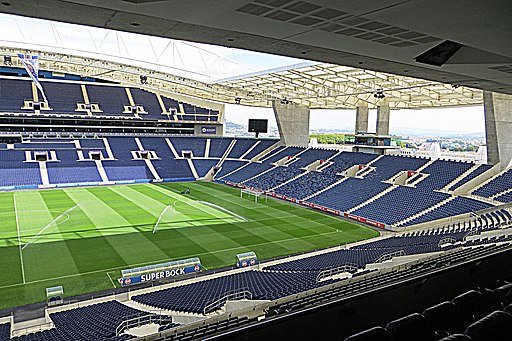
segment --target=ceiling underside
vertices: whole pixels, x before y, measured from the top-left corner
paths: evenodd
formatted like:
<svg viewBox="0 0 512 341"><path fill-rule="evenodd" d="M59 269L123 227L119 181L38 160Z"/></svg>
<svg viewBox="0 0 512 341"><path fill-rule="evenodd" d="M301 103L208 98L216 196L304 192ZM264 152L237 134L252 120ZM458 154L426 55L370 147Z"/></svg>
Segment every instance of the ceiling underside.
<svg viewBox="0 0 512 341"><path fill-rule="evenodd" d="M483 104L483 94L481 90L464 87L453 86L448 84L350 67L321 63L311 65L299 66L289 69L265 72L222 80L217 83L224 86L238 94L242 104L263 106L268 105L270 99L284 99L314 108L354 108L360 105L366 105L371 108L376 108L384 99L392 109L410 109L453 106L474 105Z"/></svg>
<svg viewBox="0 0 512 341"><path fill-rule="evenodd" d="M512 22L512 3L508 0L496 0L489 2L478 0L382 0L378 1L360 0L356 1L336 0L224 0L220 1L200 0L7 0L0 4L1 12L173 38L240 48L295 57L439 82L512 94L512 39L509 32ZM415 62L415 58L447 39L463 45L445 64L439 67Z"/></svg>
<svg viewBox="0 0 512 341"><path fill-rule="evenodd" d="M153 91L161 91L194 97L199 99L227 103L233 103L261 107L271 107L273 100L286 100L316 109L352 109L362 105L375 108L385 100L392 109L413 109L483 104L483 94L481 90L464 87L454 87L447 84L349 67L323 63L307 63L228 79L213 83L207 83L173 74L143 68L136 65L123 64L111 61L43 51L18 49L10 47L0 47L0 57L7 55L11 56L26 52L39 56L41 69L54 72L58 75L67 74L77 74L83 77L91 77L132 86L140 86ZM12 66L22 68L21 60L13 57ZM147 84L140 85L140 75L147 75ZM379 91L383 97L378 96Z"/></svg>

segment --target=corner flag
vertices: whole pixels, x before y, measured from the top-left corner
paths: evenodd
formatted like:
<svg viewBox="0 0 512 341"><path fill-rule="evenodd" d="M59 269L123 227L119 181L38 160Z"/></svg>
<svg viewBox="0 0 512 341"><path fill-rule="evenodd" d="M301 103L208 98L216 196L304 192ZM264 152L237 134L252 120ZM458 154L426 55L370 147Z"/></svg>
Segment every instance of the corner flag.
<svg viewBox="0 0 512 341"><path fill-rule="evenodd" d="M33 56L21 54L18 54L18 56L21 60L28 74L37 87L40 91L43 97L44 101L48 103L47 99L43 90L41 83L39 82L38 75L39 64L37 56Z"/></svg>

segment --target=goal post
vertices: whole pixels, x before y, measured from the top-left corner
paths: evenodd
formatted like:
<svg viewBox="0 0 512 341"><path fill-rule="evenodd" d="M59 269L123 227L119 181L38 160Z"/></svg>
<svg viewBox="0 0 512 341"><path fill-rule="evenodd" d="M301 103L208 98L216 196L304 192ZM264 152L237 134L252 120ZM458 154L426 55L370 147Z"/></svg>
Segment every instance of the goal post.
<svg viewBox="0 0 512 341"><path fill-rule="evenodd" d="M248 194L246 195L250 198L252 195L254 198L254 202L256 203L258 202L258 198L262 196L263 195L265 199L265 202L267 202L268 198L267 193L263 191L259 190L252 189L248 188L241 188L240 191L240 198L244 199L244 194Z"/></svg>

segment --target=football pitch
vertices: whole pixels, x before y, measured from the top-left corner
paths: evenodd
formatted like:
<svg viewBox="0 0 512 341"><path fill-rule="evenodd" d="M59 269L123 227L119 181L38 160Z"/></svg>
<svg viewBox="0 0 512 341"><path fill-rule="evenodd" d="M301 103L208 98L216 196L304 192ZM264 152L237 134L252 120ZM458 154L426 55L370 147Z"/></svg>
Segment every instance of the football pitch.
<svg viewBox="0 0 512 341"><path fill-rule="evenodd" d="M377 231L321 213L270 198L266 203L262 197L257 204L252 198L240 199L239 190L214 183L195 182L191 183L144 184L7 192L0 193L0 309L36 302L45 301L45 287L63 285L66 296L88 293L113 288L122 269L199 256L205 267L209 269L235 265L235 254L254 250L260 259L265 259L348 243L377 236ZM179 194L188 186L192 193L185 195Z"/></svg>

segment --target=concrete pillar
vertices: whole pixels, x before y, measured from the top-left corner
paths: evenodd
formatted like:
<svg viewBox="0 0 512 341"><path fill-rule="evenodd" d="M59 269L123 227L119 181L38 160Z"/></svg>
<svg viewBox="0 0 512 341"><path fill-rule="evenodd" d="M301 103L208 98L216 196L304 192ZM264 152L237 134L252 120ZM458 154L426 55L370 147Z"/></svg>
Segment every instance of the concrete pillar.
<svg viewBox="0 0 512 341"><path fill-rule="evenodd" d="M388 103L383 101L378 107L377 110L377 115L376 134L379 135L389 135L389 131L390 111L389 105Z"/></svg>
<svg viewBox="0 0 512 341"><path fill-rule="evenodd" d="M309 142L309 129L310 111L309 107L279 100L274 100L272 104L278 127L281 139L286 146L302 146L307 147Z"/></svg>
<svg viewBox="0 0 512 341"><path fill-rule="evenodd" d="M356 109L356 117L355 130L355 134L359 133L360 132L368 132L368 123L369 109L367 103L362 103L364 104L359 104Z"/></svg>
<svg viewBox="0 0 512 341"><path fill-rule="evenodd" d="M498 93L487 91L483 91L486 135L487 157L487 162L491 164L500 164L501 169L504 169L511 165L512 155L512 95Z"/></svg>

